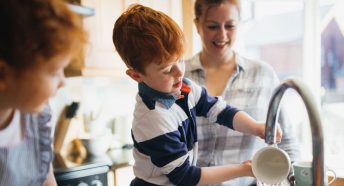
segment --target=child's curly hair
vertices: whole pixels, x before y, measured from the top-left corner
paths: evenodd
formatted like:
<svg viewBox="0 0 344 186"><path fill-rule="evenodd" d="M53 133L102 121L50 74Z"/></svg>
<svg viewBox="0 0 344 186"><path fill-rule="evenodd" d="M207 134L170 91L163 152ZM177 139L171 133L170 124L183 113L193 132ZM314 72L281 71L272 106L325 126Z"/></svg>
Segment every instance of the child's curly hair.
<svg viewBox="0 0 344 186"><path fill-rule="evenodd" d="M37 61L48 61L54 58L78 53L82 50L86 40L86 34L83 29L81 17L70 11L66 4L64 1L58 0L0 0L0 23L1 27L0 32L0 59L12 67L18 70L23 70L30 66Z"/></svg>

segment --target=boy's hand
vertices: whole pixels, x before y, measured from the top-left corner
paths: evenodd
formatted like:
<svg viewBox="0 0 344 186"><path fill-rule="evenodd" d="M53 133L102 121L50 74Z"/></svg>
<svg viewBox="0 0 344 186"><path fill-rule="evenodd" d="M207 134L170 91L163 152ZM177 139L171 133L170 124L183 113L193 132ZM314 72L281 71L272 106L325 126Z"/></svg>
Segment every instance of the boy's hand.
<svg viewBox="0 0 344 186"><path fill-rule="evenodd" d="M257 129L256 136L260 137L261 139L265 139L265 130L266 126L265 123L259 123L259 125L257 125ZM275 136L276 142L277 144L281 142L282 137L283 133L282 131L279 123L277 123L276 126L276 132Z"/></svg>
<svg viewBox="0 0 344 186"><path fill-rule="evenodd" d="M252 171L252 160L247 160L241 163L241 164L243 167L247 175L245 176L250 176L254 177L254 175Z"/></svg>
<svg viewBox="0 0 344 186"><path fill-rule="evenodd" d="M282 139L283 133L282 131L279 123L276 123L276 131L277 129L275 137L276 139L276 143L278 144L279 142L280 144Z"/></svg>

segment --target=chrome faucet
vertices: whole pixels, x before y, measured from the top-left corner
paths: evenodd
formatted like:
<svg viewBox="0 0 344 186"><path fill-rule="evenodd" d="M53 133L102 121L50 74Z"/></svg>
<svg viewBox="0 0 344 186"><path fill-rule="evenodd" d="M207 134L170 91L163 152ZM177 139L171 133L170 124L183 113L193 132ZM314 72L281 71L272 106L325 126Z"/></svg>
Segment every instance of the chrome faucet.
<svg viewBox="0 0 344 186"><path fill-rule="evenodd" d="M309 117L312 137L312 152L313 156L312 167L312 173L313 186L325 186L324 173L324 148L323 139L322 126L319 112L316 104L309 90L306 85L299 81L294 79L284 81L281 85L279 85L276 89L270 101L269 106L267 117L265 133L265 142L270 145L275 144L276 123L278 118L279 108L280 102L286 90L290 88L294 89L302 98L306 108Z"/></svg>

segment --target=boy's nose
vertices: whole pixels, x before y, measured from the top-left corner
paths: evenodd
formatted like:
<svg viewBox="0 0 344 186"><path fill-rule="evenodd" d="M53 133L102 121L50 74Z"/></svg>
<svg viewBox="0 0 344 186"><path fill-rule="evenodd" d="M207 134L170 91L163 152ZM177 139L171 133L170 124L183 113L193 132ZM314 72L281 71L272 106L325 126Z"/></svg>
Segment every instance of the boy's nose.
<svg viewBox="0 0 344 186"><path fill-rule="evenodd" d="M175 76L177 77L181 77L185 74L184 73L185 68L184 63L179 63L181 64L178 64L176 69Z"/></svg>
<svg viewBox="0 0 344 186"><path fill-rule="evenodd" d="M182 76L183 75L183 71L182 71L181 67L177 67L179 68L176 68L175 76L178 77Z"/></svg>

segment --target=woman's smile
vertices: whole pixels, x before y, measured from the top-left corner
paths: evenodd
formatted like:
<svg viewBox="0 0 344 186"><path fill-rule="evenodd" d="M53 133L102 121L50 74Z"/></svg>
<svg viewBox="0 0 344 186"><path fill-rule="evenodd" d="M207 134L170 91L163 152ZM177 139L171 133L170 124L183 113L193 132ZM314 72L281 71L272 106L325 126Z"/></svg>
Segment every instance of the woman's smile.
<svg viewBox="0 0 344 186"><path fill-rule="evenodd" d="M225 41L213 41L214 46L220 48L226 47L224 46L230 43L226 41Z"/></svg>

